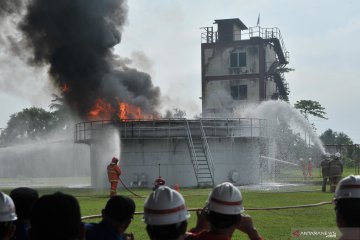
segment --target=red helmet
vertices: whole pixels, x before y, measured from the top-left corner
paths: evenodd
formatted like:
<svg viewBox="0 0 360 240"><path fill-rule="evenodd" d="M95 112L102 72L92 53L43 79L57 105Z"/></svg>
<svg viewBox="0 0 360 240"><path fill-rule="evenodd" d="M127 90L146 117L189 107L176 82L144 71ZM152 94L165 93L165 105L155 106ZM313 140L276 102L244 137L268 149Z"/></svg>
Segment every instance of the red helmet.
<svg viewBox="0 0 360 240"><path fill-rule="evenodd" d="M112 163L117 163L119 161L118 158L114 157L112 159Z"/></svg>

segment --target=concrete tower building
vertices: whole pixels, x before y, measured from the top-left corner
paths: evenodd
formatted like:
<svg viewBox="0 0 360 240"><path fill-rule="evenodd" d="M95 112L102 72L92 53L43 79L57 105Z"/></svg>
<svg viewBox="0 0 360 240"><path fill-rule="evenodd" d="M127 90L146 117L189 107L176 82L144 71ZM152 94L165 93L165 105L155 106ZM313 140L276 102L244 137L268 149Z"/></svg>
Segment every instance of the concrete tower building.
<svg viewBox="0 0 360 240"><path fill-rule="evenodd" d="M276 99L288 100L288 88L283 75L284 68L288 62L288 53L283 42L279 28L262 28L259 26L248 28L242 21L237 18L232 19L223 19L215 20L214 24L217 24L217 31L212 27L205 27L202 36L201 52L202 70L202 108L204 117L233 117L233 113L235 109L245 107L249 104L258 103L265 100Z"/></svg>

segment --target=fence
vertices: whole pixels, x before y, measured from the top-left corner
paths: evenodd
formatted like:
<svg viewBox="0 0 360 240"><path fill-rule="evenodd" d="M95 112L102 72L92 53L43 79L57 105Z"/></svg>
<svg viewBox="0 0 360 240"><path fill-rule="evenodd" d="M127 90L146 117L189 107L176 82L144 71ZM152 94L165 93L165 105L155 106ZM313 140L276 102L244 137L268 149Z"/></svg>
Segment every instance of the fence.
<svg viewBox="0 0 360 240"><path fill-rule="evenodd" d="M216 137L265 137L266 135L264 119L249 118L228 118L224 119L212 118L214 119L204 118L198 120L176 119L142 120L129 120L116 122L114 121L108 120L84 122L76 124L75 135L75 142L86 142L91 141L94 132L99 131L104 128L110 128L119 129L121 138L186 138L186 132L185 127L187 121L189 124L192 136L203 136L200 127L200 122L207 138Z"/></svg>

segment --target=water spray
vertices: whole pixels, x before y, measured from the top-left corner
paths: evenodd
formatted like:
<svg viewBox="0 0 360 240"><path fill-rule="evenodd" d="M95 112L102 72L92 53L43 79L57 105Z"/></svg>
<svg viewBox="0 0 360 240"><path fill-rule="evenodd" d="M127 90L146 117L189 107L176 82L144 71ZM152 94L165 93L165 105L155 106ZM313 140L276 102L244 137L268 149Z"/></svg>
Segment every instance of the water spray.
<svg viewBox="0 0 360 240"><path fill-rule="evenodd" d="M298 164L293 163L279 159L274 158L265 156L260 156L261 159L269 160L282 163L291 165L296 166L298 166Z"/></svg>

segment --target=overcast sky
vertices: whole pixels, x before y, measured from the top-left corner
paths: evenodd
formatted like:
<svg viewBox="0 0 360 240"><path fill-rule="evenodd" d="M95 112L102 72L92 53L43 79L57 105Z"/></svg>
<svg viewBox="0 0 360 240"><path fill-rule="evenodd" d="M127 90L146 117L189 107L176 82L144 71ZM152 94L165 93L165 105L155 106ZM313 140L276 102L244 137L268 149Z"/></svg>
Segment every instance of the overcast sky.
<svg viewBox="0 0 360 240"><path fill-rule="evenodd" d="M189 118L201 112L201 64L200 59L201 27L212 26L215 19L238 18L248 27L255 26L260 12L260 27L278 27L281 31L287 49L290 53L290 67L296 71L286 74L290 89L290 105L301 99L317 100L326 109L328 120L310 119L316 123L318 135L328 128L348 134L356 143L360 143L359 111L360 69L360 51L357 43L360 38L360 1L354 0L236 0L170 0L129 0L128 5L128 20L123 32L121 43L113 50L122 57L127 57L133 60L133 66L151 74L154 84L160 87L165 104L164 108L178 108L185 109ZM34 106L47 108L50 102L53 91L48 83L45 70L36 70L23 66L4 49L0 49L0 128L5 128L11 114L20 111L24 108Z"/></svg>

